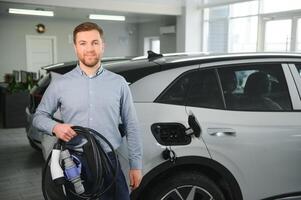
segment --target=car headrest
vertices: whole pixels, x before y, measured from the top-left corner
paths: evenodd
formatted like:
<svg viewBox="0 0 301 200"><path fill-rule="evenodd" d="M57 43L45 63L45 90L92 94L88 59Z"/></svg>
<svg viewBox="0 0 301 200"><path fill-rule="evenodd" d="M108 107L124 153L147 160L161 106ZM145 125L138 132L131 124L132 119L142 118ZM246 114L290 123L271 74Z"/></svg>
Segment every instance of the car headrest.
<svg viewBox="0 0 301 200"><path fill-rule="evenodd" d="M246 82L244 90L244 94L245 94L249 96L259 96L265 94L269 92L269 88L270 82L269 84L269 79L266 73L260 72L256 72L250 75L249 76Z"/></svg>

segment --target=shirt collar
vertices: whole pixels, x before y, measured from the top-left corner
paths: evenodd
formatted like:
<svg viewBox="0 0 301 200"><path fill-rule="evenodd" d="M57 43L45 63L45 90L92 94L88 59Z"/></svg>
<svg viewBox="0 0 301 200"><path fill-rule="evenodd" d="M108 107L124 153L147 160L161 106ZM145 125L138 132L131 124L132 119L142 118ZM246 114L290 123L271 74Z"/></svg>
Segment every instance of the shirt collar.
<svg viewBox="0 0 301 200"><path fill-rule="evenodd" d="M95 77L99 75L103 72L104 69L103 68L101 64L97 70L95 75L89 76L81 69L78 63L77 64L76 71L82 75L83 77L83 75L88 77L91 78Z"/></svg>

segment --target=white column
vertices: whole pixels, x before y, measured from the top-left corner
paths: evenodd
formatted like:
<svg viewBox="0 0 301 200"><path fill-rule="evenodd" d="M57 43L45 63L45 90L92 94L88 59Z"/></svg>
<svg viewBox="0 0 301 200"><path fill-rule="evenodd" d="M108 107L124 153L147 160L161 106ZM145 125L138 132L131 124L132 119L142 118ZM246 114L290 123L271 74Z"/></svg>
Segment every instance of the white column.
<svg viewBox="0 0 301 200"><path fill-rule="evenodd" d="M199 1L197 0L187 0L184 7L182 9L182 15L178 17L177 18L177 52L194 52L201 51L202 33L202 12L199 5Z"/></svg>

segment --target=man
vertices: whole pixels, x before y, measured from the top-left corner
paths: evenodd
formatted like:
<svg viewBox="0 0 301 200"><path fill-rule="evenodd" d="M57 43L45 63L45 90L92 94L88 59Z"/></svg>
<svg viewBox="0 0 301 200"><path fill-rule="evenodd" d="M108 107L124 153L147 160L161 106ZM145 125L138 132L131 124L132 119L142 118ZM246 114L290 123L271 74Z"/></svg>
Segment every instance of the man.
<svg viewBox="0 0 301 200"><path fill-rule="evenodd" d="M76 68L53 81L47 89L39 106L36 111L33 121L33 125L44 132L49 134L53 134L58 138L66 142L70 141L76 134L71 127L72 125L87 127L94 129L106 137L115 149L119 147L122 141L118 128L120 118L126 130L126 135L128 144L130 169L129 174L130 185L132 190L138 187L142 178L142 146L138 128L137 118L129 88L124 78L107 70L102 68L101 61L104 51L104 43L103 30L96 24L90 22L86 22L79 25L74 29L73 36L75 52L78 58L78 65ZM129 191L123 173L120 171L115 191L110 196L116 195L118 200L129 200ZM58 123L51 118L54 113L59 108L64 123Z"/></svg>

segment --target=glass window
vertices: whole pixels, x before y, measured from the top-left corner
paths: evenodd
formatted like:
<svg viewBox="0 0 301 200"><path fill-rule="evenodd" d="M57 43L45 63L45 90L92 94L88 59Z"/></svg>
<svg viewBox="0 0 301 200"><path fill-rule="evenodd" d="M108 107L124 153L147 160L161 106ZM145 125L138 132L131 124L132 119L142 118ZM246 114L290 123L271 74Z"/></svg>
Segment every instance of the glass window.
<svg viewBox="0 0 301 200"><path fill-rule="evenodd" d="M230 7L230 17L237 17L253 15L257 15L258 13L258 1L248 1L250 2L246 2L231 4Z"/></svg>
<svg viewBox="0 0 301 200"><path fill-rule="evenodd" d="M219 108L219 109L223 108L223 103L220 90L219 87L216 77L215 71L213 69L211 70L200 70L193 74L193 80L187 96L186 101L187 106L199 107L212 108Z"/></svg>
<svg viewBox="0 0 301 200"><path fill-rule="evenodd" d="M257 39L257 26L258 18L259 17L256 16L252 17L248 17L231 19L229 22L229 33L228 48L228 52L254 52L256 51Z"/></svg>
<svg viewBox="0 0 301 200"><path fill-rule="evenodd" d="M286 52L290 51L291 30L292 23L291 19L286 19L288 20L277 20L267 21L266 24L265 36L264 49L266 51L279 51Z"/></svg>
<svg viewBox="0 0 301 200"><path fill-rule="evenodd" d="M183 74L174 81L171 84L158 98L156 101L156 102L169 104L181 105L185 105L185 98L189 89L191 83L195 78L194 73L195 75L196 70L192 70Z"/></svg>
<svg viewBox="0 0 301 200"><path fill-rule="evenodd" d="M292 110L292 107L289 94L287 85L284 74L282 69L281 64L263 64L259 65L253 65L230 67L226 67L218 69L219 76L221 81L223 91L226 107L227 109L234 110L268 111L287 110Z"/></svg>
<svg viewBox="0 0 301 200"><path fill-rule="evenodd" d="M206 9L205 13L204 14L204 18L208 20L209 20L221 19L228 18L229 12L229 7L227 6L220 6L216 7L213 7L209 9Z"/></svg>
<svg viewBox="0 0 301 200"><path fill-rule="evenodd" d="M301 1L299 0L265 0L261 0L261 13L269 13L274 12L287 11L292 10L301 9Z"/></svg>
<svg viewBox="0 0 301 200"><path fill-rule="evenodd" d="M202 50L206 52L227 52L228 25L229 7L230 6L220 6L218 7L208 8L204 9L204 13L203 34L203 45Z"/></svg>
<svg viewBox="0 0 301 200"><path fill-rule="evenodd" d="M206 22L204 24L204 37L203 41L204 41L203 51L208 52L216 52L220 53L227 52L227 47L228 27L228 21L227 19L225 20L218 20Z"/></svg>

